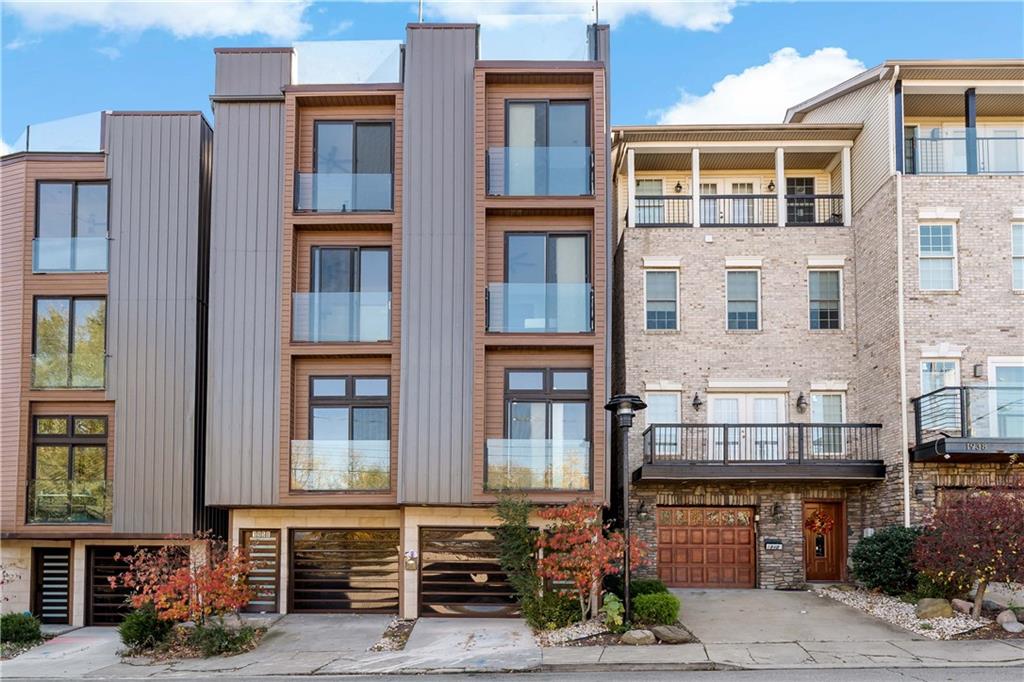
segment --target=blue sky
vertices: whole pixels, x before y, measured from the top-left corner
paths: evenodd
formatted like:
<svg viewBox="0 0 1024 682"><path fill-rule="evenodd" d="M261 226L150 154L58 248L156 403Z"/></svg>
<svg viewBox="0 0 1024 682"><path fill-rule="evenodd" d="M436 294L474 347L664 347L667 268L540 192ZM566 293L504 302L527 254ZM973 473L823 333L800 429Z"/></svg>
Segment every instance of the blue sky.
<svg viewBox="0 0 1024 682"><path fill-rule="evenodd" d="M888 58L1024 57L1024 3L934 2L887 3L765 2L641 0L629 2L601 1L600 12L613 26L613 123L779 121L785 107ZM416 19L416 2L259 2L239 0L232 2L151 3L95 2L62 4L5 2L2 17L2 131L3 141L12 143L28 124L101 109L201 109L210 116L208 96L213 89L214 46L289 45L295 40L402 39L406 23ZM565 35L583 37L582 27L592 14L592 0L425 1L425 20L482 21L492 35L515 35L525 59L562 46Z"/></svg>

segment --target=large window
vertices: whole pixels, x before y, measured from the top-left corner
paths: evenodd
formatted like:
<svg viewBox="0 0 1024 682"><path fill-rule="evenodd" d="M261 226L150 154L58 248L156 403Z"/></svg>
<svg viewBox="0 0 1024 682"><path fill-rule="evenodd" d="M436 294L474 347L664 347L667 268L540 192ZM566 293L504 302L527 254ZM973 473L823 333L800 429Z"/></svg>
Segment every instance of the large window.
<svg viewBox="0 0 1024 682"><path fill-rule="evenodd" d="M811 225L815 223L815 201L813 197L815 193L815 181L813 177L787 177L786 182L786 193L787 225Z"/></svg>
<svg viewBox="0 0 1024 682"><path fill-rule="evenodd" d="M319 376L310 378L308 439L292 441L292 489L305 491L386 490L390 487L390 401L389 378L381 376Z"/></svg>
<svg viewBox="0 0 1024 682"><path fill-rule="evenodd" d="M1011 225L1012 239L1012 288L1017 291L1024 291L1024 223L1015 223Z"/></svg>
<svg viewBox="0 0 1024 682"><path fill-rule="evenodd" d="M84 416L47 415L33 417L32 442L32 458L28 516L30 522L102 522L108 520L106 468L107 442L107 419L102 416Z"/></svg>
<svg viewBox="0 0 1024 682"><path fill-rule="evenodd" d="M314 183L300 183L300 192L307 188L312 195L309 199L313 205L297 207L325 211L392 211L393 135L392 122L316 121L314 125ZM303 184L312 184L304 189Z"/></svg>
<svg viewBox="0 0 1024 682"><path fill-rule="evenodd" d="M108 186L107 182L41 181L36 184L37 202L35 236L33 247L33 271L38 272L85 271L107 272L108 200Z"/></svg>
<svg viewBox="0 0 1024 682"><path fill-rule="evenodd" d="M727 274L727 330L758 330L760 326L759 306L760 302L760 270L729 270Z"/></svg>
<svg viewBox="0 0 1024 682"><path fill-rule="evenodd" d="M646 270L645 275L645 304L646 330L676 330L678 326L678 270Z"/></svg>
<svg viewBox="0 0 1024 682"><path fill-rule="evenodd" d="M680 421L680 402L681 394L677 391L666 391L664 392L647 392L646 397L647 408L645 411L646 423L654 428L652 438L655 453L668 455L679 454L680 427L676 426Z"/></svg>
<svg viewBox="0 0 1024 682"><path fill-rule="evenodd" d="M845 395L840 392L811 392L811 422L815 424L827 424L834 425L843 423L845 419ZM843 451L843 430L841 426L813 426L811 430L812 447L814 455L840 455Z"/></svg>
<svg viewBox="0 0 1024 682"><path fill-rule="evenodd" d="M33 354L32 388L103 388L105 379L105 298L79 297L37 297L34 301Z"/></svg>
<svg viewBox="0 0 1024 682"><path fill-rule="evenodd" d="M330 342L371 342L389 339L391 326L390 304L391 292L390 249L386 247L313 247L311 251L311 272L310 293L296 293L293 314L293 338L297 341Z"/></svg>
<svg viewBox="0 0 1024 682"><path fill-rule="evenodd" d="M572 196L590 194L589 102L574 100L554 101L509 101L507 105L505 183L504 192L492 187L491 194Z"/></svg>
<svg viewBox="0 0 1024 682"><path fill-rule="evenodd" d="M505 265L505 283L490 286L488 330L493 331L518 332L583 332L592 331L589 274L588 237L584 234L510 232L506 234Z"/></svg>
<svg viewBox="0 0 1024 682"><path fill-rule="evenodd" d="M837 270L812 270L808 272L810 329L815 330L833 330L841 328L841 272Z"/></svg>
<svg viewBox="0 0 1024 682"><path fill-rule="evenodd" d="M932 291L951 291L957 288L955 228L953 224L934 224L919 226L919 282L921 290Z"/></svg>

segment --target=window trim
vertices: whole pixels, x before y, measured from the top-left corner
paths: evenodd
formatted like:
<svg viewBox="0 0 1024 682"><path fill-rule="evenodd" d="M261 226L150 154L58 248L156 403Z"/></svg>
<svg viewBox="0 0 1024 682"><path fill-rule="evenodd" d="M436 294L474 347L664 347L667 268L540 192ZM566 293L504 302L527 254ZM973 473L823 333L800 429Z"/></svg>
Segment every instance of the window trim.
<svg viewBox="0 0 1024 682"><path fill-rule="evenodd" d="M681 279L681 269L677 267L643 267L643 329L645 333L669 333L681 331L680 291ZM674 327L669 329L653 329L648 327L648 282L647 278L648 274L653 272L667 272L673 274L675 278L674 321Z"/></svg>
<svg viewBox="0 0 1024 682"><path fill-rule="evenodd" d="M30 349L33 356L37 354L38 308L38 301L45 300L65 300L69 301L68 334L67 352L69 357L69 378L70 376L70 358L74 351L75 336L73 332L75 325L75 302L80 300L85 301L102 301L104 308L104 329L103 348L104 368L103 387L77 387L73 386L47 387L38 387L30 384L29 390L89 390L100 391L105 390L106 382L106 363L108 346L107 307L108 297L101 295L52 295L48 294L32 296L32 317L31 342Z"/></svg>
<svg viewBox="0 0 1024 682"><path fill-rule="evenodd" d="M847 423L847 391L843 390L828 390L822 389L816 390L812 389L809 394L811 399L808 402L808 413L811 424L827 424L832 422L813 422L813 400L814 396L839 396L841 408L841 416L840 423Z"/></svg>
<svg viewBox="0 0 1024 682"><path fill-rule="evenodd" d="M356 288L350 293L363 293L360 286L361 264L361 255L363 251L382 251L387 253L388 270L387 274L388 294L393 293L393 273L392 250L390 245L355 245L313 244L310 248L310 270L309 293L325 293L318 288L317 277L320 272L319 253L325 250L342 250L355 251L354 266L352 273L352 281Z"/></svg>
<svg viewBox="0 0 1024 682"><path fill-rule="evenodd" d="M936 220L934 221L919 221L917 231L917 268L918 272L917 289L923 293L946 293L959 291L958 241L958 220ZM923 255L921 249L921 227L951 227L952 249L952 256L945 256ZM952 260L952 287L947 289L927 288L922 287L922 271L921 264L923 260Z"/></svg>
<svg viewBox="0 0 1024 682"><path fill-rule="evenodd" d="M942 362L950 362L954 363L956 374L959 382L953 386L958 386L963 385L961 358L948 356L937 356L933 357L924 357L919 359L918 378L919 382L918 391L919 396L927 395L924 391L925 380L924 365L927 363Z"/></svg>
<svg viewBox="0 0 1024 682"><path fill-rule="evenodd" d="M307 432L308 440L315 440L313 436L313 410L317 407L385 407L388 411L388 440L391 441L391 386L390 375L357 375L347 374L341 375L325 374L309 375L308 382L308 415ZM355 394L355 384L357 379L365 379L386 380L388 388L387 396L359 396ZM314 384L317 379L344 380L346 395L342 396L314 396ZM349 441L352 441L352 431L355 422L349 418Z"/></svg>
<svg viewBox="0 0 1024 682"><path fill-rule="evenodd" d="M591 241L589 232L573 230L560 231L556 230L505 230L503 238L503 283L509 283L509 242L511 238L521 236L542 236L545 240L545 279L544 284L555 284L552 280L554 259L551 258L553 245L552 237L556 238L563 237L580 237L584 239L585 284L592 284L591 251Z"/></svg>
<svg viewBox="0 0 1024 682"><path fill-rule="evenodd" d="M763 331L764 327L763 312L762 289L762 279L763 275L761 267L727 267L725 271L725 284L726 306L724 319L725 329L727 333L754 333ZM756 328L750 329L731 328L729 325L729 274L733 272L756 272L757 292L756 298L757 312L757 324Z"/></svg>
<svg viewBox="0 0 1024 682"><path fill-rule="evenodd" d="M816 266L807 268L807 300L808 322L808 330L812 332L831 332L844 331L845 327L844 290L844 273L842 267L818 267ZM816 329L812 327L811 308L811 273L816 272L838 272L838 306L839 322L838 327L832 328L820 328Z"/></svg>
<svg viewBox="0 0 1024 682"><path fill-rule="evenodd" d="M1022 270L1024 270L1024 249L1019 254L1014 251L1014 232L1019 228L1022 236L1021 238L1022 246L1024 246L1024 220L1011 220L1010 241L1010 250L1011 270L1010 274L1011 282L1011 290L1015 293L1024 293L1024 278L1020 283L1020 287L1015 286L1014 275L1014 266L1018 260L1022 265Z"/></svg>
<svg viewBox="0 0 1024 682"><path fill-rule="evenodd" d="M504 146L509 148L509 140L510 126L508 126L510 105L517 104L544 104L546 108L545 113L544 144L535 146L535 148L545 148L550 147L549 143L550 137L550 107L552 103L561 104L583 104L586 108L585 120L586 122L585 141L589 144L585 145L593 150L592 119L592 106L591 99L575 97L559 98L505 98L504 109Z"/></svg>
<svg viewBox="0 0 1024 682"><path fill-rule="evenodd" d="M676 406L676 413L678 416L678 421L673 423L682 423L682 390L661 390L653 389L644 392L645 402L650 403L649 397L653 395L662 396L670 396L675 398ZM664 422L651 422L647 417L648 412L644 412L644 421L645 425L649 426L653 424L658 424Z"/></svg>
<svg viewBox="0 0 1024 682"><path fill-rule="evenodd" d="M106 414L92 414L62 413L60 414L33 414L30 420L30 432L29 445L30 451L28 477L29 481L40 480L35 477L37 460L36 450L39 445L65 446L69 448L67 462L67 481L79 480L74 477L74 447L79 446L104 447L104 481L106 481L109 463L110 432L109 428L110 420ZM103 420L104 426L104 434L74 434L74 421L79 418ZM67 433L63 435L37 433L37 422L41 419L64 419L67 427Z"/></svg>
<svg viewBox="0 0 1024 682"><path fill-rule="evenodd" d="M369 119L364 118L350 119L346 118L340 119L327 118L323 119L319 118L313 120L312 172L318 173L318 141L320 124L352 124L352 150L353 174L358 173L358 159L356 153L356 126L370 124L381 125L388 125L391 133L391 143L390 172L392 176L392 204L394 200L395 151L395 122L393 118Z"/></svg>
<svg viewBox="0 0 1024 682"><path fill-rule="evenodd" d="M40 238L39 232L40 210L40 187L47 184L58 185L72 184L70 227L68 238L77 238L78 191L79 185L103 185L107 187L106 218L106 231L103 238L109 239L110 231L111 206L110 195L110 180L76 180L40 179L35 182L33 239Z"/></svg>

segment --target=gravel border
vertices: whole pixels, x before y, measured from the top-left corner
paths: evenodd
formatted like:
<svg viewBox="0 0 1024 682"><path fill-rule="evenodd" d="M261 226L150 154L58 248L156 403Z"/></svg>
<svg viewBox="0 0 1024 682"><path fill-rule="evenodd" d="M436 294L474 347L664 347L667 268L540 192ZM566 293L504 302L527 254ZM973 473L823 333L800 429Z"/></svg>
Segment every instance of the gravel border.
<svg viewBox="0 0 1024 682"><path fill-rule="evenodd" d="M951 618L917 619L914 605L891 596L861 589L845 591L828 587L820 590L820 594L925 637L937 640L946 640L987 625L992 622L988 619L975 619L965 614L957 613Z"/></svg>
<svg viewBox="0 0 1024 682"><path fill-rule="evenodd" d="M534 635L538 645L542 647L564 646L569 645L573 642L610 632L599 617L582 623L575 623L566 627L555 630L538 632Z"/></svg>

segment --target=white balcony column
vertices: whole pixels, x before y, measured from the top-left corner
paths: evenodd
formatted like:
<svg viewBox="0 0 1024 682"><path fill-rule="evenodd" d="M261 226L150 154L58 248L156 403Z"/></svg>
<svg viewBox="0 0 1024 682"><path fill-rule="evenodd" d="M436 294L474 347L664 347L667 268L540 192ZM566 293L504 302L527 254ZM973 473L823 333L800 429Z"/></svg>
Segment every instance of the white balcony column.
<svg viewBox="0 0 1024 682"><path fill-rule="evenodd" d="M636 191L635 168L635 150L630 147L627 151L626 163L627 167L627 227L635 227L636 223Z"/></svg>
<svg viewBox="0 0 1024 682"><path fill-rule="evenodd" d="M691 171L692 178L691 195L692 207L691 205L692 224L695 228L701 226L700 219L700 152L698 148L693 148L691 152Z"/></svg>
<svg viewBox="0 0 1024 682"><path fill-rule="evenodd" d="M851 171L851 154L850 147L844 146L841 152L841 161L843 216L843 224L848 227L852 225L852 194Z"/></svg>
<svg viewBox="0 0 1024 682"><path fill-rule="evenodd" d="M786 224L786 203L785 192L786 188L784 160L784 149L780 147L776 149L775 158L775 179L777 202L777 225L783 228Z"/></svg>

